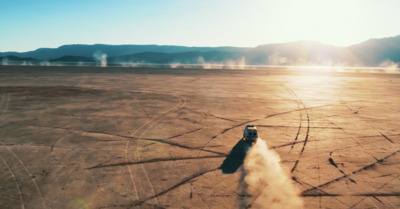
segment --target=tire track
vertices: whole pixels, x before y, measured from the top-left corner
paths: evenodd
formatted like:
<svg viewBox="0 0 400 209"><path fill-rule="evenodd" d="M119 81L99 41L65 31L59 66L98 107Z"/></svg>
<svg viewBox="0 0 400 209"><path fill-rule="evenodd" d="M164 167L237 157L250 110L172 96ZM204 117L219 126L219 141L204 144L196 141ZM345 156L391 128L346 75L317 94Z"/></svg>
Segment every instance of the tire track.
<svg viewBox="0 0 400 209"><path fill-rule="evenodd" d="M86 169L90 170L92 169L110 167L122 166L131 165L144 164L151 163L164 162L173 161L190 160L209 159L220 158L224 158L227 156L217 156L211 155L213 156L192 157L185 157L165 158L155 158L147 160L143 160L131 162L125 162L109 164L104 164L105 162L102 163L98 165L87 168Z"/></svg>
<svg viewBox="0 0 400 209"><path fill-rule="evenodd" d="M342 176L331 180L317 186L315 186L302 192L302 195L310 195L307 193L309 193L322 187L324 187L340 180L346 178L350 176L372 168L377 164L381 164L384 161L390 157L395 155L399 153L400 151L400 150L397 150L397 151L390 154L380 159L378 159L374 162L361 168L350 173L348 173Z"/></svg>
<svg viewBox="0 0 400 209"><path fill-rule="evenodd" d="M109 133L90 131L86 131L78 130L70 128L65 128L71 124L67 124L65 125L58 127L39 126L31 125L31 127L48 128L48 129L41 130L36 132L34 132L27 134L26 135L28 135L40 132L43 132L55 129L60 130L64 130L69 132L74 133L85 135L87 135L95 137L99 135L106 137L119 138L126 140L133 139L135 139L132 137L115 134L111 134ZM26 136L24 135L22 135L21 136ZM17 136L17 137L21 137L19 136Z"/></svg>
<svg viewBox="0 0 400 209"><path fill-rule="evenodd" d="M273 117L281 115L283 115L299 111L306 110L306 111L310 109L331 106L336 105L334 104L326 104L328 105L323 105L311 107L305 107L304 105L304 108L298 109L282 112L272 114L268 115L263 118L257 119L249 120L245 122L240 123L225 129L218 134L213 136L207 141L205 145L203 145L203 148L207 146L212 141L219 136L222 135L228 131L241 126L252 123L256 121ZM201 150L198 154L199 157L201 153ZM308 128L309 130L309 127Z"/></svg>
<svg viewBox="0 0 400 209"><path fill-rule="evenodd" d="M328 162L329 160L329 163L337 169L341 174L346 175L344 171L338 167L338 166L335 162L332 157L329 157ZM355 180L354 180L350 178L349 179L350 181L354 183L355 183ZM332 153L334 152L330 152L330 156L332 156Z"/></svg>
<svg viewBox="0 0 400 209"><path fill-rule="evenodd" d="M200 128L187 132L176 135L166 138L166 140L168 140L179 137L185 135L193 133L201 130L203 128Z"/></svg>
<svg viewBox="0 0 400 209"><path fill-rule="evenodd" d="M307 127L306 134L303 145L300 152L299 156L291 170L291 173L293 173L296 169L299 162L303 154L308 141L310 128L310 119L309 114L306 107L304 103L298 96L298 95L289 88L285 86L284 87L290 94L295 96L298 99L296 100L299 105L300 102L303 107L302 109L305 111L307 118Z"/></svg>
<svg viewBox="0 0 400 209"><path fill-rule="evenodd" d="M160 121L163 117L161 117L176 109L174 107L163 114L157 117L148 127L142 132L137 141L137 148L136 150L139 161L141 161L140 152L139 147L140 149L140 138L150 129L152 125L154 125ZM153 195L155 195L155 191L152 183L146 170L143 165L144 164L140 164L140 166L145 175L146 178L152 191ZM186 99L184 97L180 96L178 96L179 100L180 100L176 108L177 109L183 108L187 103ZM158 198L155 198L158 207L160 204Z"/></svg>
<svg viewBox="0 0 400 209"><path fill-rule="evenodd" d="M287 154L288 156L294 147L298 139L302 126L302 120L303 116L302 111L299 111L299 124L298 128L294 141ZM287 87L285 85L284 87L289 93L290 94L294 97L296 97L297 99L295 100L297 105L298 109L302 109L298 100L298 98L297 95Z"/></svg>
<svg viewBox="0 0 400 209"><path fill-rule="evenodd" d="M214 168L212 169L203 171L195 174L186 178L174 185L165 190L161 191L161 192L154 195L144 200L139 201L135 201L129 204L124 204L116 205L114 204L110 206L107 206L99 207L99 209L114 208L134 208L134 207L143 205L145 203L150 200L163 195L191 181L196 178L204 175L210 172L212 172L216 170L218 170L218 168Z"/></svg>
<svg viewBox="0 0 400 209"><path fill-rule="evenodd" d="M203 202L204 202L208 209L208 206L206 202L205 202L203 198L195 188L195 187L192 181L189 181L190 187L190 193L189 198L192 199L193 197L193 190L195 191L198 196L199 194L199 196ZM179 167L176 161L172 161L174 162L176 167ZM170 152L170 156L172 156L171 154Z"/></svg>
<svg viewBox="0 0 400 209"><path fill-rule="evenodd" d="M21 191L21 187L19 183L18 184L18 179L17 179L15 174L14 172L7 162L0 153L0 158L1 158L3 162L6 166L15 182L18 193L18 195L20 199L21 205L21 209L25 209L25 203L23 197L23 195Z"/></svg>
<svg viewBox="0 0 400 209"><path fill-rule="evenodd" d="M297 141L286 143L281 145L271 146L270 149L276 149L284 147L291 146L291 147L295 145L296 144L303 143L306 141L302 140L301 141Z"/></svg>
<svg viewBox="0 0 400 209"><path fill-rule="evenodd" d="M320 158L320 152L318 144L316 137L314 137L314 139L316 150L317 157ZM320 167L319 165L317 166L318 170L318 184L322 183L321 182L321 174ZM319 199L319 208L322 209L322 199L321 197L317 198Z"/></svg>
<svg viewBox="0 0 400 209"><path fill-rule="evenodd" d="M392 143L394 143L393 140L392 140L388 137L382 133L380 133L385 139Z"/></svg>
<svg viewBox="0 0 400 209"><path fill-rule="evenodd" d="M178 104L159 115L151 119L146 123L145 123L134 131L134 133L130 136L137 138L137 145L136 154L138 155L139 161L140 159L139 149L140 143L140 139L143 134L150 128L152 124L161 119L161 117L179 107L184 103L183 107L186 103L186 100L183 101L182 97L178 96L176 96L179 100ZM139 195L136 184L134 180L132 169L131 170L130 166L126 166L132 183L136 194L136 198L139 202L141 201ZM125 160L127 163L130 162L128 149L131 140L127 140L125 147ZM154 189L142 164L141 167L144 172L146 176L147 181L148 181L153 193L154 196L155 194ZM138 136L140 137L135 137L140 130L146 127L147 125L148 127ZM158 204L159 205L158 199L156 200Z"/></svg>
<svg viewBox="0 0 400 209"><path fill-rule="evenodd" d="M8 146L2 142L0 142L4 144L4 145L7 149L15 158L23 168L26 172L29 175L30 179L34 185L37 192L42 203L42 207L45 209L47 208L42 194L40 189L36 181L34 176L27 167L25 163L18 157L19 156L8 147L10 146Z"/></svg>
<svg viewBox="0 0 400 209"><path fill-rule="evenodd" d="M349 196L356 197L374 197L372 196L381 197L400 197L400 192L395 192L391 193L364 193L348 194L344 195L335 193L327 193L309 194L302 194L303 197L318 197L316 196L325 197L345 197Z"/></svg>
<svg viewBox="0 0 400 209"><path fill-rule="evenodd" d="M2 94L2 96L0 102L0 108L3 104L4 100L6 94Z"/></svg>
<svg viewBox="0 0 400 209"><path fill-rule="evenodd" d="M190 185L190 199L194 198L193 197L193 189L195 192L195 194L197 194L208 209L210 209L209 205L208 205L203 196L203 195L200 194L193 183L193 181L188 181ZM176 167L179 167L176 161L174 161ZM200 159L205 159L205 156L204 156ZM200 158L195 158L198 159Z"/></svg>
<svg viewBox="0 0 400 209"><path fill-rule="evenodd" d="M220 152L206 149L202 147L193 147L177 143L169 141L167 141L163 139L157 139L145 138L141 138L142 140L153 141L162 143L178 147L193 150L197 150L202 151L219 155L223 156L227 156L227 154L225 153Z"/></svg>
<svg viewBox="0 0 400 209"><path fill-rule="evenodd" d="M69 134L70 133L66 133L59 137L52 143L51 147L50 151L51 149L51 156L53 157L56 162L58 162L58 160L53 150L54 150L54 148L57 142L58 142L63 138Z"/></svg>
<svg viewBox="0 0 400 209"><path fill-rule="evenodd" d="M228 118L221 117L214 115L210 113L208 113L208 115L218 119L227 121L232 122L238 122L240 121L230 119Z"/></svg>
<svg viewBox="0 0 400 209"><path fill-rule="evenodd" d="M305 187L314 187L314 186L305 182L300 182L296 177L292 177L293 180L299 184ZM317 188L318 194L321 194L321 197L326 195L327 196L331 195L321 189ZM334 196L330 196L334 199L342 204L344 205L342 206L347 206L347 204Z"/></svg>
<svg viewBox="0 0 400 209"><path fill-rule="evenodd" d="M84 82L85 84L88 78L87 74L85 74L81 77L83 78L74 86L78 87L82 87L80 86L84 85Z"/></svg>
<svg viewBox="0 0 400 209"><path fill-rule="evenodd" d="M21 209L25 209L25 202L24 202L20 184L19 184L15 174L11 167L3 157L0 151L0 157L6 166L14 180L15 181L21 203ZM5 105L3 109L0 114L1 121L2 120L5 118L3 116L4 114L7 110L9 105L10 99L10 95L8 92L7 96L7 100ZM1 142L3 145L5 147L14 154L10 149L8 145L1 141ZM4 93L0 104L3 105L5 98ZM31 178L33 181L32 177L31 175Z"/></svg>
<svg viewBox="0 0 400 209"><path fill-rule="evenodd" d="M3 114L7 111L11 98L9 93L7 93L7 97L4 108L3 109L0 113L0 117L1 116L5 115ZM4 100L4 95L2 98L2 105ZM3 117L2 116L2 120L3 120Z"/></svg>
<svg viewBox="0 0 400 209"><path fill-rule="evenodd" d="M68 125L58 127L38 126L33 126L31 127L47 128L42 130L41 130L21 135L14 137L15 138L34 134L48 131L56 129L57 130L63 130L67 131L71 133L82 134L91 136L96 137L101 136L114 138L118 138L121 140L138 140L139 138L135 137L127 136L116 134L105 133L101 132L87 131L78 130L69 128L63 128L71 124L66 124ZM170 141L166 141L168 140L185 135L196 132L202 129L203 128L199 128L185 133L183 133L169 137L165 139L159 139L145 138L141 137L140 140L152 141L166 144L179 147L181 148L193 150L199 150L201 149L202 151L220 155L228 155L225 153L219 152L206 149L202 149L202 147L193 147L174 142Z"/></svg>
<svg viewBox="0 0 400 209"><path fill-rule="evenodd" d="M136 201L130 204L118 205L113 205L113 207L124 207L129 208L127 207L133 208L131 207L139 206L145 203L150 200L166 194L171 191L180 187L181 186L186 184L192 180L196 178L204 175L211 172L215 171L219 169L219 167L211 169L202 171L194 174L190 176L185 178L179 182L168 188L150 197L140 201ZM99 209L107 208L109 207L102 207Z"/></svg>
<svg viewBox="0 0 400 209"><path fill-rule="evenodd" d="M368 197L372 197L384 205L384 203L375 196L384 196L384 195L382 192L381 194L377 193L370 193L368 194L362 194L363 198L348 208L353 208L355 207L363 201ZM397 180L398 176L394 176L393 178L376 189L375 191L378 191L386 186L390 183L395 180ZM396 194L395 196L397 196Z"/></svg>
<svg viewBox="0 0 400 209"><path fill-rule="evenodd" d="M273 128L297 128L300 126L296 126L282 125L269 125L255 124L256 127L260 127ZM342 130L342 128L341 127L337 127L323 126L314 126L311 128L316 129L333 129Z"/></svg>
<svg viewBox="0 0 400 209"><path fill-rule="evenodd" d="M197 156L201 156L200 155L202 151L202 149L203 149L216 138L221 135L222 135L228 131L235 128L242 126L246 124L248 124L256 121L260 119L253 119L255 120L251 120L237 124L231 127L225 129L220 133L216 135L215 135L208 140L202 147Z"/></svg>

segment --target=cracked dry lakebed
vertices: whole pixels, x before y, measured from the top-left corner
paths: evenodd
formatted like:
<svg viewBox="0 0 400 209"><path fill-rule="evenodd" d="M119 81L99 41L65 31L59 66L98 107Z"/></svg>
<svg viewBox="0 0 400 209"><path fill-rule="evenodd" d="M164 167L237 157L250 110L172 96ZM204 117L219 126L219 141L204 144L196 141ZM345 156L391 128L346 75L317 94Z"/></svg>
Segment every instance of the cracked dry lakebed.
<svg viewBox="0 0 400 209"><path fill-rule="evenodd" d="M223 173L219 168L231 151L242 139L244 126L251 124L257 126L260 139L281 157L281 165L286 171L304 203L304 208L316 209L323 208L400 208L400 74L325 72L275 69L239 70L172 69L166 68L128 68L0 66L0 208L41 208L45 209L71 208L110 209L135 208L214 208L221 209L243 208L243 202L250 204L257 196L245 194L240 190L241 163L238 157L237 167L229 173Z"/></svg>

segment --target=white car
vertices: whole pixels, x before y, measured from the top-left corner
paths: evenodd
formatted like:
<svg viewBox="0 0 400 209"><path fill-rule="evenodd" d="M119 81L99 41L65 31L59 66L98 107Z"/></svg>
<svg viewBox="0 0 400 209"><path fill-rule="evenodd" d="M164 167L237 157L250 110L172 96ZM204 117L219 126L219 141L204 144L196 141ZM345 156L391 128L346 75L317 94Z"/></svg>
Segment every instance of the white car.
<svg viewBox="0 0 400 209"><path fill-rule="evenodd" d="M252 143L256 142L257 138L258 140L258 135L257 128L253 125L247 125L244 130L243 135L243 139L247 142Z"/></svg>

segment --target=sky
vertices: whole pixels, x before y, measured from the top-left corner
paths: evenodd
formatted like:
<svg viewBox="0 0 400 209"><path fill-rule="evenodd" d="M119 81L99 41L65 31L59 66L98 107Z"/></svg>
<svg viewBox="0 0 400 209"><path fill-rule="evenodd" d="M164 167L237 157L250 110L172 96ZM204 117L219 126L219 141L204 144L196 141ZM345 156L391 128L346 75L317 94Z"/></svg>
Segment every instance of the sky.
<svg viewBox="0 0 400 209"><path fill-rule="evenodd" d="M337 46L347 46L365 41L371 38L380 38L400 35L400 0L394 0L283 0L204 0L198 1L180 0L47 0L0 0L0 52L11 51L28 51L43 47L54 48L67 44L147 44L170 45L199 46L226 46L253 47L264 44L289 42L301 40L310 40Z"/></svg>

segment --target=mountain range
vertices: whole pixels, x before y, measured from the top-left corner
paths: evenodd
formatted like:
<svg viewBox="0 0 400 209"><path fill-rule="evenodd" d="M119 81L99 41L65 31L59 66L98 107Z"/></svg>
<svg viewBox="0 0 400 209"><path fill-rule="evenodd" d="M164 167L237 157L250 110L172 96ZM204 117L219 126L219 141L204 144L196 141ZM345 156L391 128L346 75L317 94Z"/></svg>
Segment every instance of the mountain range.
<svg viewBox="0 0 400 209"><path fill-rule="evenodd" d="M64 45L57 48L40 48L34 51L22 52L0 52L0 64L44 64L49 65L53 64L84 65L120 65L153 64L177 65L181 64L194 65L214 64L223 65L316 65L343 66L357 66L384 67L397 66L400 61L400 35L394 37L375 39L371 39L362 43L346 47L337 47L316 42L310 41L300 41L287 43L271 44L261 45L253 48L237 47L197 47L150 45L107 45L103 44L87 45L78 44L70 45Z"/></svg>

